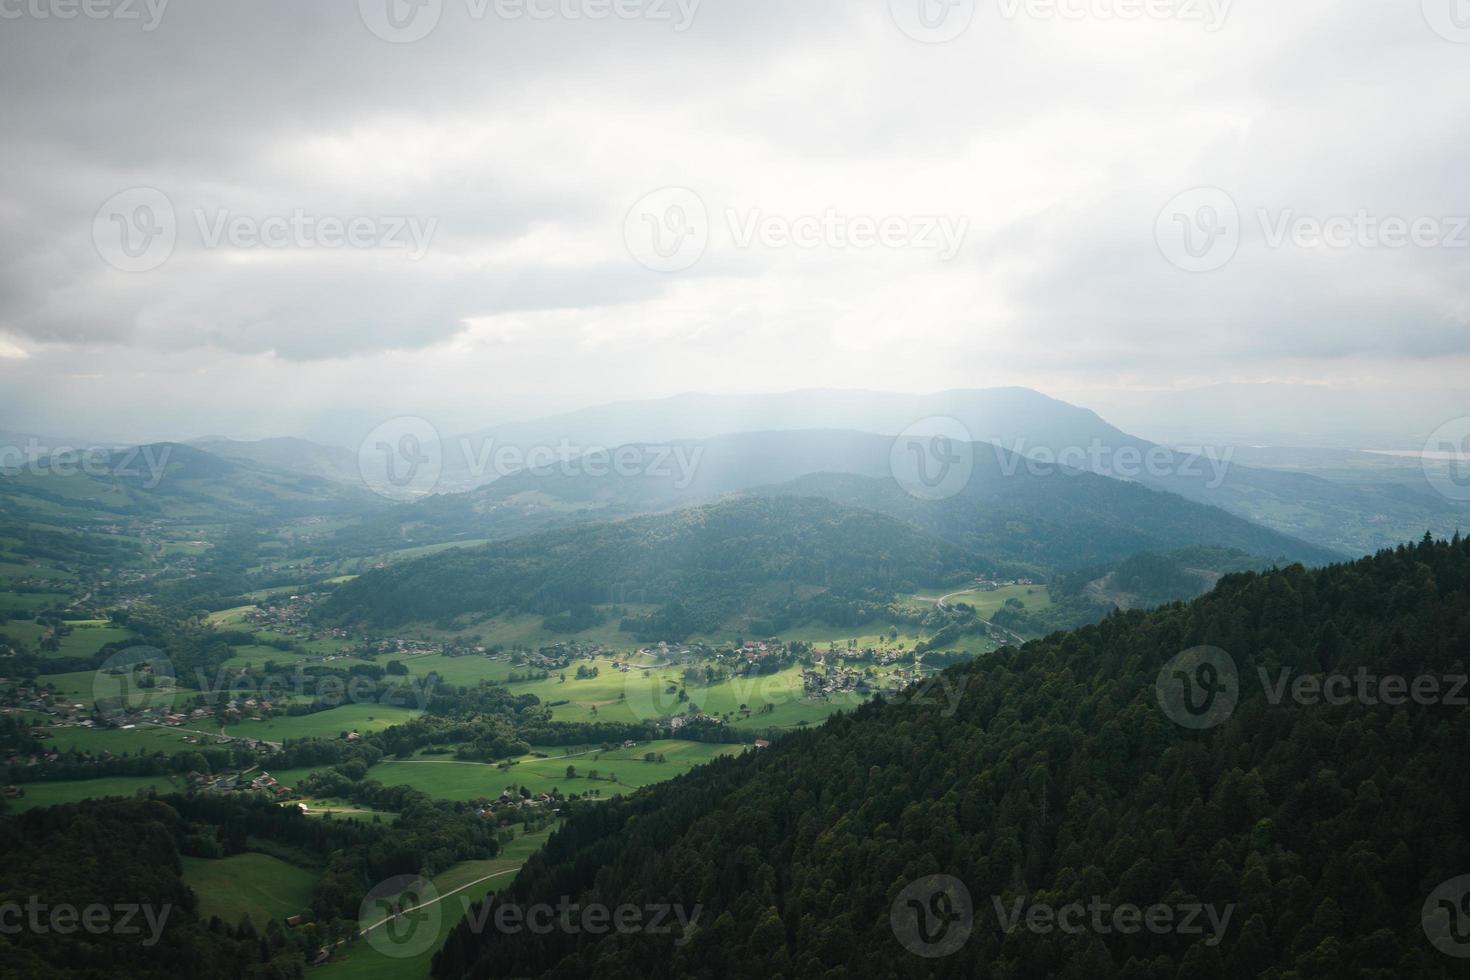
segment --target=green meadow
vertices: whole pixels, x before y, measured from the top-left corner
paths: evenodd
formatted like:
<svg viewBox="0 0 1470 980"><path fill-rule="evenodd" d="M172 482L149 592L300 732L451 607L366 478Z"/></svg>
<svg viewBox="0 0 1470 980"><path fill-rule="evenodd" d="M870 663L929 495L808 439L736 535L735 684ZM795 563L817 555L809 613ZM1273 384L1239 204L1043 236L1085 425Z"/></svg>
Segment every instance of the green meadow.
<svg viewBox="0 0 1470 980"><path fill-rule="evenodd" d="M345 704L336 708L307 715L269 717L261 721L245 720L225 727L226 735L274 742L311 737L335 737L345 732L356 731L363 734L384 729L410 720L422 713L419 709L377 704Z"/></svg>
<svg viewBox="0 0 1470 980"><path fill-rule="evenodd" d="M49 655L61 657L89 657L95 654L106 644L125 641L136 636L130 630L109 625L108 621L97 621L68 622L71 632L60 639L58 651Z"/></svg>
<svg viewBox="0 0 1470 980"><path fill-rule="evenodd" d="M14 813L35 808L109 797L133 797L138 790L153 787L160 795L183 790L182 781L176 786L168 776L149 776L137 777L125 776L72 781L33 782L22 784L26 796L20 799L7 801Z"/></svg>
<svg viewBox="0 0 1470 980"><path fill-rule="evenodd" d="M415 928L435 930L436 936L424 951L411 956L389 956L373 943L361 938L334 951L332 961L308 974L315 980L421 980L428 977L432 957L472 904L508 886L526 860L546 842L554 828L549 827L533 833L519 835L508 843L497 857L488 860L464 862L431 879L440 902L418 913L410 913ZM359 923L364 928L377 922L381 915L375 915Z"/></svg>
<svg viewBox="0 0 1470 980"><path fill-rule="evenodd" d="M21 611L33 611L69 601L70 595L58 592L0 592L0 613L13 613ZM12 632L17 623L10 623L0 629Z"/></svg>
<svg viewBox="0 0 1470 980"><path fill-rule="evenodd" d="M129 729L91 729L67 726L44 727L47 747L56 751L71 750L96 753L106 750L116 755L163 752L171 754L195 750L201 746L184 741L185 737L192 737L211 744L215 739L169 728L154 726L139 726ZM210 730L210 719L201 719L201 724L184 726L206 731Z"/></svg>
<svg viewBox="0 0 1470 980"><path fill-rule="evenodd" d="M565 793L586 794L596 789L602 796L612 796L673 778L718 756L738 753L746 747L671 739L641 743L634 748L587 752L569 756L553 751L544 758L524 757L506 769L491 763L466 762L440 758L383 761L369 770L368 777L387 785L409 785L439 799L466 800L498 796L504 789L525 787L534 794L558 789ZM664 761L644 762L643 755L647 753L663 754ZM568 779L567 766L573 766L577 775Z"/></svg>
<svg viewBox="0 0 1470 980"><path fill-rule="evenodd" d="M307 910L316 887L316 875L266 854L246 852L221 859L183 857L184 880L199 896L198 915L206 919L215 915L232 926L248 916L257 928L263 930L270 920L280 921Z"/></svg>

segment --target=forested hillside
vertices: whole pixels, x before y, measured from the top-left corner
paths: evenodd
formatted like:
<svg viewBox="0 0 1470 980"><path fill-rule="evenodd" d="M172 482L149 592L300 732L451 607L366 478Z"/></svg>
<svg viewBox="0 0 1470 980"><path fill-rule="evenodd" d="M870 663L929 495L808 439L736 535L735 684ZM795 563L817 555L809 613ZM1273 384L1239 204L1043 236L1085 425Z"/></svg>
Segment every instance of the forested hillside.
<svg viewBox="0 0 1470 980"><path fill-rule="evenodd" d="M526 611L550 615L597 603L676 604L688 614L670 618L685 630L715 627L756 590L776 584L783 595L803 586L828 588L842 595L876 589L886 593L959 581L979 567L964 551L889 517L812 498L749 498L667 514L539 533L475 549L460 549L368 573L342 587L326 604L323 618L383 625L444 618L472 612Z"/></svg>
<svg viewBox="0 0 1470 980"><path fill-rule="evenodd" d="M924 500L906 493L892 480L831 473L812 474L768 490L773 493L813 495L888 514L979 554L1006 559L1042 572L1074 569L1114 562L1143 550L1168 550L1195 545L1235 548L1261 557L1318 563L1340 560L1342 556L1212 507L1126 481L1058 469L1047 475L1032 474L1013 460L1005 465L990 451L976 455L974 474L962 492L941 500Z"/></svg>
<svg viewBox="0 0 1470 980"><path fill-rule="evenodd" d="M158 801L114 801L52 808L0 821L0 846L6 858L0 866L0 906L7 907L7 927L0 935L0 977L12 980L83 980L119 976L165 980L187 977L300 977L301 952L277 926L266 936L245 924L202 921L197 914L197 899L181 878L180 845L190 829L176 810ZM50 927L24 929L25 915ZM73 910L70 919L52 917L56 910Z"/></svg>
<svg viewBox="0 0 1470 980"><path fill-rule="evenodd" d="M962 692L952 712L931 698L870 705L740 759L724 760L639 795L580 811L497 902L673 903L699 912L697 930L681 945L679 933L456 930L435 963L436 977L854 977L923 976L1210 978L1463 977L1463 964L1431 943L1463 947L1453 904L1429 901L1439 885L1470 872L1470 776L1460 761L1470 736L1463 678L1470 641L1470 543L1458 539L1400 547L1348 565L1231 575L1194 603L1113 615L1100 624L1000 652L947 671L945 688ZM1007 933L1000 919L1022 905L1208 905L1223 921L1201 931L1032 928L1026 915ZM967 888L970 907L930 905L972 929L948 956L925 958L909 953L894 932L906 887L947 875ZM1173 693L1182 676L1211 685L1209 716L1180 715ZM1218 648L1208 672L1176 657L1202 645Z"/></svg>

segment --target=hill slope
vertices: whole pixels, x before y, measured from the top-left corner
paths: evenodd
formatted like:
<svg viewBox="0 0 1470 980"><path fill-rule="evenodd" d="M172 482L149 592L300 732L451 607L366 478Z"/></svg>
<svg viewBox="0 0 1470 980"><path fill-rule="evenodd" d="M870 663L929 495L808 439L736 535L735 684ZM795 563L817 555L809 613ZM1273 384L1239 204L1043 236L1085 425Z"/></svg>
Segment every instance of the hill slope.
<svg viewBox="0 0 1470 980"><path fill-rule="evenodd" d="M848 506L863 507L893 516L977 554L1030 567L1043 573L1111 563L1143 550L1168 550L1196 544L1238 549L1262 557L1320 564L1343 558L1339 554L1252 523L1219 509L1137 484L1084 473L1033 475L1022 468L1007 475L987 452L977 457L975 474L962 492L942 500L924 500L908 494L891 479L875 479L846 474L813 474L761 492L820 496Z"/></svg>
<svg viewBox="0 0 1470 980"><path fill-rule="evenodd" d="M1461 704L1332 703L1289 695L1273 704L1261 682L1306 675L1463 676L1470 639L1470 542L1407 546L1340 567L1233 575L1194 603L1123 615L952 668L943 676L950 696L874 704L740 758L716 762L668 784L578 812L487 912L504 903L672 904L699 917L692 933L456 930L435 962L436 977L601 977L960 976L1106 978L1462 976L1461 962L1434 947L1470 952L1446 915L1460 896L1436 890L1470 869L1470 775L1459 760L1470 739L1470 715ZM1209 715L1212 729L1178 725L1176 656L1206 643L1224 652L1214 687L1238 674L1238 706ZM1199 913L1194 930L1097 927L1089 908L1106 904ZM1027 927L1029 909L1082 904L1081 929ZM913 926L935 927L928 938L963 940L918 957ZM1009 932L1001 920L1019 908L1027 912ZM1216 703L1230 706L1228 682Z"/></svg>
<svg viewBox="0 0 1470 980"><path fill-rule="evenodd" d="M1308 472L1284 472L1247 465L1228 444L1205 447L1203 454L1170 451L1113 426L1092 411L1025 388L963 389L927 394L821 389L757 395L686 394L662 400L615 403L539 420L503 424L443 443L444 489L465 489L493 478L466 455L465 446L554 446L566 441L585 449L639 443L702 440L725 434L801 429L858 430L891 437L922 421L941 417L958 421L976 444L999 443L1007 452L1051 458L1084 458L1102 474L1124 477L1213 506L1337 552L1359 554L1414 538L1428 529L1445 534L1470 522L1470 507L1440 498L1418 477L1409 485L1386 485L1369 478L1327 480ZM853 472L846 466L812 466L803 472Z"/></svg>
<svg viewBox="0 0 1470 980"><path fill-rule="evenodd" d="M35 519L61 519L72 525L130 517L149 519L233 522L249 518L276 520L324 514L357 514L384 507L384 502L360 486L353 487L319 477L220 456L185 444L159 443L119 450L94 450L80 457L54 458L0 472L0 513Z"/></svg>
<svg viewBox="0 0 1470 980"><path fill-rule="evenodd" d="M700 505L742 492L818 496L895 516L997 562L1044 572L1114 561L1141 550L1204 544L1238 548L1264 557L1319 562L1344 557L1205 505L1133 483L1060 468L1030 468L1003 448L987 445L968 446L973 465L968 484L956 498L932 502L908 495L896 484L891 467L893 438L862 431L808 429L735 434L658 446L643 444L620 447L632 464L619 473L606 454L519 472L469 493L435 496L408 506L386 510L337 533L341 549L361 552L376 540L409 540L418 545L465 538L508 538L531 531Z"/></svg>
<svg viewBox="0 0 1470 980"><path fill-rule="evenodd" d="M752 594L775 585L777 597L794 595L803 586L851 596L877 589L884 593L961 581L976 570L976 563L961 550L884 515L843 507L819 498L776 497L743 499L665 514L538 533L478 548L457 549L367 573L343 586L324 604L323 617L385 625L511 610L550 615L596 604L631 603L663 605L670 639L696 629L712 629Z"/></svg>

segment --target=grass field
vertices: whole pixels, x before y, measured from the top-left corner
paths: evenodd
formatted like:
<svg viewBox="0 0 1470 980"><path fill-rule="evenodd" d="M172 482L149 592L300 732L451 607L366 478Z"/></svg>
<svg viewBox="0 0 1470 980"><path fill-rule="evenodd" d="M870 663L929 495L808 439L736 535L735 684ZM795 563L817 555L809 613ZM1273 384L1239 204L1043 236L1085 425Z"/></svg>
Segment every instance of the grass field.
<svg viewBox="0 0 1470 980"><path fill-rule="evenodd" d="M86 780L24 783L22 787L27 795L21 799L8 801L13 813L35 808L115 796L131 798L139 789L153 786L161 795L176 791L168 776L147 776L143 777L108 777Z"/></svg>
<svg viewBox="0 0 1470 980"><path fill-rule="evenodd" d="M383 761L369 770L368 776L386 785L410 785L438 799L469 800L499 795L503 789L525 787L534 794L559 789L565 793L585 794L595 790L607 797L673 778L719 755L738 753L744 746L658 739L632 748L564 756L554 750L544 759L526 757L504 770L493 764L462 762L441 758ZM642 757L648 751L665 756L664 762L645 762ZM575 767L578 776L568 780L566 773L568 765ZM600 778L588 778L594 770Z"/></svg>
<svg viewBox="0 0 1470 980"><path fill-rule="evenodd" d="M828 701L807 699L802 691L801 667L795 665L772 675L733 678L714 685L690 685L684 681L681 667L664 666L620 672L605 658L594 661L600 672L596 678L578 679L575 675L581 660L543 680L509 682L509 674L527 669L511 665L508 660L480 656L450 657L431 655L403 659L414 677L423 678L431 672L439 673L443 683L472 686L482 680L503 682L513 694L533 694L552 707L553 718L559 721L606 722L636 722L687 712L690 702L680 702L667 687L684 688L692 702L708 714L727 715L732 725L761 728L817 723L835 711L856 706L861 700ZM993 649L995 645L982 637L966 637L959 646L977 653ZM743 703L753 711L749 717L742 717L738 710ZM860 645L878 646L878 633L866 644L858 637ZM773 711L760 714L761 706L771 704ZM880 679L891 671L879 668Z"/></svg>
<svg viewBox="0 0 1470 980"><path fill-rule="evenodd" d="M0 631L8 636L25 644L34 651L38 651L38 644L48 630L44 627L32 621L22 620L14 620L1 627Z"/></svg>
<svg viewBox="0 0 1470 980"><path fill-rule="evenodd" d="M131 729L92 729L68 727L45 727L47 747L58 751L73 750L96 753L106 749L116 755L163 752L171 754L196 750L201 746L183 741L188 733L169 728L142 726ZM202 731L209 730L207 718L204 724L188 726ZM195 735L212 744L214 740Z"/></svg>
<svg viewBox="0 0 1470 980"><path fill-rule="evenodd" d="M185 882L199 895L198 913L203 920L215 915L231 926L248 916L261 931L272 918L279 921L308 909L316 884L316 875L271 856L255 853L244 853L221 859L183 858Z"/></svg>
<svg viewBox="0 0 1470 980"><path fill-rule="evenodd" d="M0 582L29 579L42 579L58 583L69 582L76 578L73 574L64 570L43 564L25 564L0 561Z"/></svg>
<svg viewBox="0 0 1470 980"><path fill-rule="evenodd" d="M623 673L603 664L598 678L578 681L570 671L564 684L554 676L548 680L509 684L509 689L516 693L531 692L546 702L568 701L553 708L553 718L568 721L636 722L687 712L691 703L709 715L729 715L729 724L759 728L782 727L818 722L839 709L855 707L858 701L836 702L805 698L799 664L769 675L738 677L710 685L685 682L681 667L664 667ZM749 717L742 717L739 710L742 703L752 710ZM688 702L678 700L677 691L682 688L688 696ZM771 705L771 712L760 713L763 705Z"/></svg>
<svg viewBox="0 0 1470 980"><path fill-rule="evenodd" d="M344 732L355 731L362 733L376 731L405 722L421 714L419 709L376 704L346 704L330 710L307 715L270 717L262 721L244 721L225 727L227 735L275 742L306 737L335 737Z"/></svg>
<svg viewBox="0 0 1470 980"><path fill-rule="evenodd" d="M413 916L414 931L408 933L411 943L418 929L434 930L435 938L422 953L405 957L387 955L363 938L336 950L332 961L308 974L315 980L421 980L429 976L430 961L452 929L461 921L470 905L508 886L527 859L546 842L554 828L547 828L535 833L517 836L492 860L463 862L431 880L441 901ZM488 875L496 876L465 888ZM364 927L378 920L361 922Z"/></svg>
<svg viewBox="0 0 1470 980"><path fill-rule="evenodd" d="M129 629L110 626L106 620L69 622L72 632L61 638L58 651L51 655L62 657L90 657L107 644L126 640L136 636Z"/></svg>
<svg viewBox="0 0 1470 980"><path fill-rule="evenodd" d="M217 611L209 614L206 618L208 622L218 627L237 627L245 625L245 615L256 607L252 605L245 605Z"/></svg>
<svg viewBox="0 0 1470 980"><path fill-rule="evenodd" d="M78 702L91 703L95 696L93 692L97 676L95 670L52 674L43 674L38 677L38 682L50 685L63 695L76 698Z"/></svg>
<svg viewBox="0 0 1470 980"><path fill-rule="evenodd" d="M949 602L966 604L975 608L979 616L988 619L1009 599L1016 598L1023 602L1027 610L1036 611L1050 607L1051 601L1047 587L1042 584L1005 586L989 591L973 591L953 595ZM913 599L933 601L942 596L952 594L954 590L930 590L913 595Z"/></svg>
<svg viewBox="0 0 1470 980"><path fill-rule="evenodd" d="M56 592L29 592L25 593L9 592L0 592L0 612L31 611L65 602L71 598L68 594ZM12 623L0 628L9 631L17 624Z"/></svg>
<svg viewBox="0 0 1470 980"><path fill-rule="evenodd" d="M460 761L444 756L423 756L410 760L387 760L370 768L366 777L387 786L408 785L439 799L466 801L497 796L505 789L524 786L534 794L558 789L566 793L585 794L597 789L602 796L612 796L676 777L718 756L742 752L746 746L671 739L645 742L631 749L617 748L605 752L593 747L542 747L536 751L546 757L523 756L506 770L496 764ZM373 812L340 799L303 798L314 816L330 811L343 815L373 816ZM282 784L297 788L313 767L270 771ZM664 755L664 762L646 762L642 757L649 752ZM574 766L578 775L569 781L566 776L567 765ZM393 813L381 813L382 819L393 820ZM595 769L599 778L588 778Z"/></svg>

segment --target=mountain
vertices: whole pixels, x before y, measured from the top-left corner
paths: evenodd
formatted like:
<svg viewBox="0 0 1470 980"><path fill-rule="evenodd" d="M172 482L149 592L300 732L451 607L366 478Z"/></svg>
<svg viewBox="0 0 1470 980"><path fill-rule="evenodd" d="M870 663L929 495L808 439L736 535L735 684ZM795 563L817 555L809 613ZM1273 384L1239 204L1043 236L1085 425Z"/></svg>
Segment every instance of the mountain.
<svg viewBox="0 0 1470 980"><path fill-rule="evenodd" d="M120 518L236 523L247 520L276 520L327 514L357 514L381 507L383 502L365 489L347 486L325 479L221 457L184 443L157 443L118 450L100 449L46 457L0 476L0 516L41 522L58 521L73 525L116 522Z"/></svg>
<svg viewBox="0 0 1470 980"><path fill-rule="evenodd" d="M749 602L784 603L812 590L839 597L890 596L895 592L963 582L982 567L970 554L891 518L813 498L780 497L742 499L665 514L537 533L483 547L457 549L371 571L341 586L324 605L321 615L327 621L393 625L507 611L592 616L592 605L627 603L659 606L655 628L669 638L717 628Z"/></svg>
<svg viewBox="0 0 1470 980"><path fill-rule="evenodd" d="M1126 481L1105 478L1074 469L1032 466L998 445L957 445L969 461L968 478L952 498L935 502L905 492L896 480L908 477L901 454L896 463L894 437L843 430L790 430L743 433L662 444L637 444L518 472L469 493L438 495L406 507L389 510L337 533L341 548L360 552L369 541L408 540L419 545L457 539L505 538L551 527L608 520L702 504L743 492L820 496L897 517L994 560L1042 572L1112 562L1135 552L1203 544L1238 548L1253 554L1319 563L1343 557L1339 552L1310 545L1210 507Z"/></svg>
<svg viewBox="0 0 1470 980"><path fill-rule="evenodd" d="M389 625L509 611L593 616L590 606L632 604L658 606L668 616L659 622L669 638L717 628L764 584L781 583L785 592L764 598L763 614L788 624L799 610L790 603L797 587L874 600L922 584L947 584L977 572L1036 576L1116 562L1142 551L1198 546L1232 548L1270 560L1328 562L1339 556L1200 504L1133 484L1079 472L1036 475L989 451L977 453L970 481L955 495L938 501L919 498L902 489L892 475L815 474L740 494L735 491L753 480L800 470L811 457L873 471L888 468L889 439L865 434L801 432L711 439L699 474L682 490L665 476L550 472L510 477L464 498L546 510L577 526L544 530L478 548L452 549L370 572L339 589L323 610L327 619ZM621 520L597 519L729 493L716 503Z"/></svg>
<svg viewBox="0 0 1470 980"><path fill-rule="evenodd" d="M1248 519L1339 552L1362 553L1413 539L1427 531L1447 536L1470 522L1470 506L1447 499L1433 491L1421 472L1406 479L1401 471L1389 478L1366 471L1355 480L1340 472L1330 479L1312 472L1245 465L1223 459L1227 448L1210 466L1190 465L1193 453L1169 452L1155 472L1140 474L1137 478L1141 483L1221 508Z"/></svg>
<svg viewBox="0 0 1470 980"><path fill-rule="evenodd" d="M1470 640L1470 541L1407 545L1346 565L1231 575L1194 603L1114 615L1100 624L998 652L947 670L936 684L844 716L619 800L580 806L511 886L470 910L434 960L438 980L499 977L909 977L1216 978L1459 977L1463 945L1455 887L1470 866L1470 775L1459 762L1470 733L1462 686ZM670 930L475 930L508 908L584 906L663 908ZM1412 679L1433 703L1409 703L1391 679ZM1296 679L1345 678L1345 700ZM1210 698L1199 703L1180 678L1208 683Z"/></svg>
<svg viewBox="0 0 1470 980"><path fill-rule="evenodd" d="M977 454L975 472L963 490L942 500L925 500L905 492L895 481L843 474L814 474L759 492L820 496L848 506L865 508L893 516L970 551L1046 573L1112 563L1140 551L1167 550L1193 545L1221 546L1268 558L1319 564L1342 559L1342 555L1257 525L1218 509L1140 485L1080 472L1034 475L1022 467L1014 470L983 451Z"/></svg>
<svg viewBox="0 0 1470 980"><path fill-rule="evenodd" d="M862 431L890 437L938 419L954 420L976 444L997 444L1012 455L1062 462L1188 497L1337 552L1359 554L1415 538L1428 530L1445 535L1470 522L1470 507L1435 495L1423 479L1386 486L1372 478L1327 480L1308 472L1284 472L1244 464L1231 444L1176 450L1119 430L1092 411L1022 388L952 390L922 395L865 391L811 390L759 395L682 395L667 399L618 403L528 422L507 423L443 442L443 489L466 489L506 475L491 464L495 448L549 452L559 447L573 455L630 444L689 442L721 435L800 429ZM810 466L805 472L849 472L848 468Z"/></svg>
<svg viewBox="0 0 1470 980"><path fill-rule="evenodd" d="M1085 446L1096 440L1109 446L1149 445L1112 427L1092 412L1023 388L998 388L919 394L849 390L815 389L759 395L686 394L664 399L615 403L532 421L505 423L443 442L445 485L473 485L504 474L486 473L475 461L486 457L485 447L513 447L523 450L568 446L574 454L638 443L662 443L708 439L715 436L794 429L849 430L894 436L927 419L952 418L967 428L974 442L998 441L1005 446Z"/></svg>
<svg viewBox="0 0 1470 980"><path fill-rule="evenodd" d="M363 481L357 457L347 449L336 446L326 446L303 439L286 437L264 439L256 441L236 441L219 436L190 441L189 445L220 457L340 482L361 485Z"/></svg>

